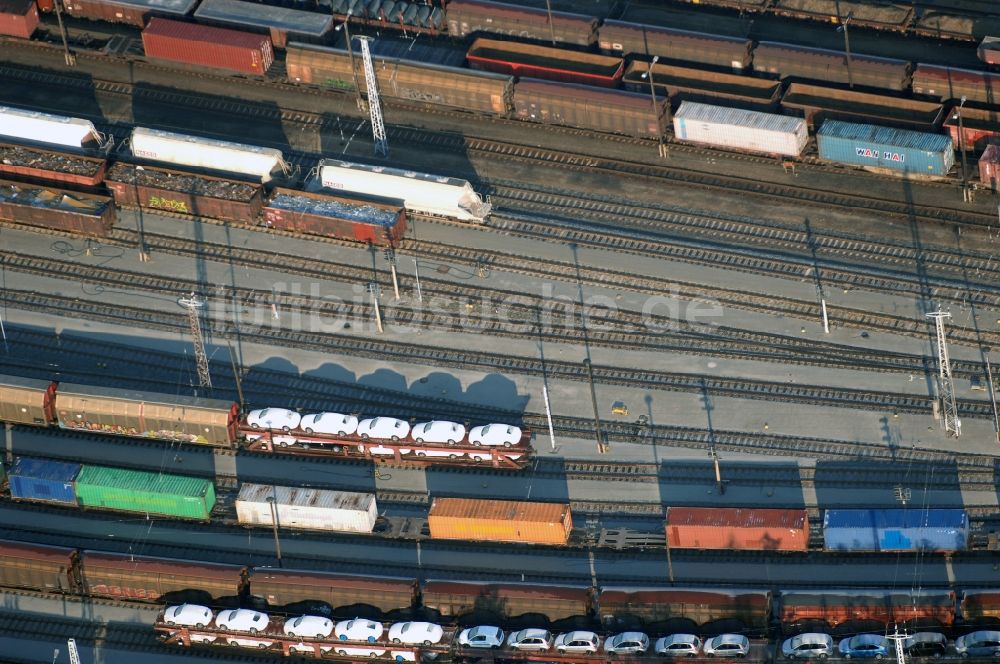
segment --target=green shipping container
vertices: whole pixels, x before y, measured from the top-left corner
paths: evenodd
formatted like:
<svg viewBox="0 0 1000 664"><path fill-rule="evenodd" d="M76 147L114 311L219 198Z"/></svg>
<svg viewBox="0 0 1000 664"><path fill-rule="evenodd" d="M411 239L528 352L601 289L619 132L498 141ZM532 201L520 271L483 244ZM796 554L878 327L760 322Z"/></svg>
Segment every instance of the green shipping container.
<svg viewBox="0 0 1000 664"><path fill-rule="evenodd" d="M76 480L77 497L80 505L86 508L105 509L161 515L184 519L208 520L216 499L213 482L204 479L115 468L84 465Z"/></svg>

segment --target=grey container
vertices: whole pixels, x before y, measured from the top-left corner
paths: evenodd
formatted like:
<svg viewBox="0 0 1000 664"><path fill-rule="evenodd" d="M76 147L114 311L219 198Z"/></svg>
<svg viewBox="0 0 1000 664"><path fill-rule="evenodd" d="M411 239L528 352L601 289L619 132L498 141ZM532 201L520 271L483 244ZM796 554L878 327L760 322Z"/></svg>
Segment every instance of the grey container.
<svg viewBox="0 0 1000 664"><path fill-rule="evenodd" d="M910 174L945 176L955 163L954 146L950 136L871 125L829 120L824 123L817 133L818 149L820 158L827 161L858 166L874 170L886 170Z"/></svg>
<svg viewBox="0 0 1000 664"><path fill-rule="evenodd" d="M770 155L799 156L808 142L808 129L805 119L781 115L684 101L674 117L674 132L677 140Z"/></svg>

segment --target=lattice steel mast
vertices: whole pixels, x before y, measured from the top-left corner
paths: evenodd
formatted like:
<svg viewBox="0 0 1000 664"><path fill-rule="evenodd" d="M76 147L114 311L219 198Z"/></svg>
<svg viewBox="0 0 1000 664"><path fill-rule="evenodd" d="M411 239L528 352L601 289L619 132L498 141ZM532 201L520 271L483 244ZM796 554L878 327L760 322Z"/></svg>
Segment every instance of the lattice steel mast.
<svg viewBox="0 0 1000 664"><path fill-rule="evenodd" d="M189 325L193 343L200 386L207 388L212 388L211 379L208 362L200 326L199 309L204 305L193 291L189 297L179 299L178 303L188 309Z"/></svg>
<svg viewBox="0 0 1000 664"><path fill-rule="evenodd" d="M386 157L388 153L388 143L382 115L378 90L369 45L372 38L367 36L357 36L356 39L360 39L367 92L367 98L370 114L373 134L375 153Z"/></svg>
<svg viewBox="0 0 1000 664"><path fill-rule="evenodd" d="M947 346L944 320L951 317L950 313L938 310L925 315L935 320L938 356L939 374L939 385L943 419L946 432L956 437L961 436L961 424L957 411L955 394L949 356Z"/></svg>

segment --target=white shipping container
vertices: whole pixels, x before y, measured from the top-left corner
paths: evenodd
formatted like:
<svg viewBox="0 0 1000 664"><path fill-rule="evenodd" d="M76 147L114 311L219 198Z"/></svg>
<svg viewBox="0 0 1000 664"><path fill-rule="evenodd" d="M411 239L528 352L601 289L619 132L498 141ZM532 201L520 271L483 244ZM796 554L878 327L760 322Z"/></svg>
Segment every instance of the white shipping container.
<svg viewBox="0 0 1000 664"><path fill-rule="evenodd" d="M808 140L808 129L804 119L787 116L683 101L674 118L674 133L678 140L761 153L791 156L800 156Z"/></svg>
<svg viewBox="0 0 1000 664"><path fill-rule="evenodd" d="M319 181L321 186L339 192L352 192L370 196L387 197L403 199L406 209L433 215L455 218L464 221L483 222L490 213L491 204L484 201L466 180L379 166L366 165L324 158L319 165Z"/></svg>
<svg viewBox="0 0 1000 664"><path fill-rule="evenodd" d="M280 150L180 134L141 127L133 129L131 137L131 148L134 156L173 164L254 176L264 182L270 180L273 172L287 168Z"/></svg>
<svg viewBox="0 0 1000 664"><path fill-rule="evenodd" d="M82 119L24 110L4 106L0 106L0 136L48 144L79 148L91 143L101 143L102 139L92 122Z"/></svg>
<svg viewBox="0 0 1000 664"><path fill-rule="evenodd" d="M235 503L239 524L272 527L276 518L278 528L287 528L345 532L370 533L373 529L378 515L375 494L243 483ZM274 498L274 514L267 498Z"/></svg>

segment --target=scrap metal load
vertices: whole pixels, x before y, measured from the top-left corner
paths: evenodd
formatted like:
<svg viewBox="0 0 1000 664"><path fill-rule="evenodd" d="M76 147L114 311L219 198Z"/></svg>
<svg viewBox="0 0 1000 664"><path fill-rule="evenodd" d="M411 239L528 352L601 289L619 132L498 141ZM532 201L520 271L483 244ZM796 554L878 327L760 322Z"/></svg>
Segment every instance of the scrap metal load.
<svg viewBox="0 0 1000 664"><path fill-rule="evenodd" d="M466 180L379 166L374 166L324 158L319 165L319 186L341 193L357 193L367 196L383 196L388 192L404 201L407 210L466 221L485 222L493 206L481 197Z"/></svg>
<svg viewBox="0 0 1000 664"><path fill-rule="evenodd" d="M131 134L131 153L138 158L214 171L250 175L265 183L278 172L287 171L288 167L281 150L180 134L142 127L136 127Z"/></svg>
<svg viewBox="0 0 1000 664"><path fill-rule="evenodd" d="M0 137L76 148L93 147L99 145L104 141L92 122L78 118L74 118L18 109L0 105Z"/></svg>
<svg viewBox="0 0 1000 664"><path fill-rule="evenodd" d="M104 237L113 225L116 214L112 199L33 184L29 184L0 180L0 220L9 221L55 230L63 230L95 237Z"/></svg>
<svg viewBox="0 0 1000 664"><path fill-rule="evenodd" d="M305 192L279 188L274 191L264 210L265 221L268 226L294 232L367 242L379 245L391 245L401 241L406 229L406 212L402 199L364 199Z"/></svg>

